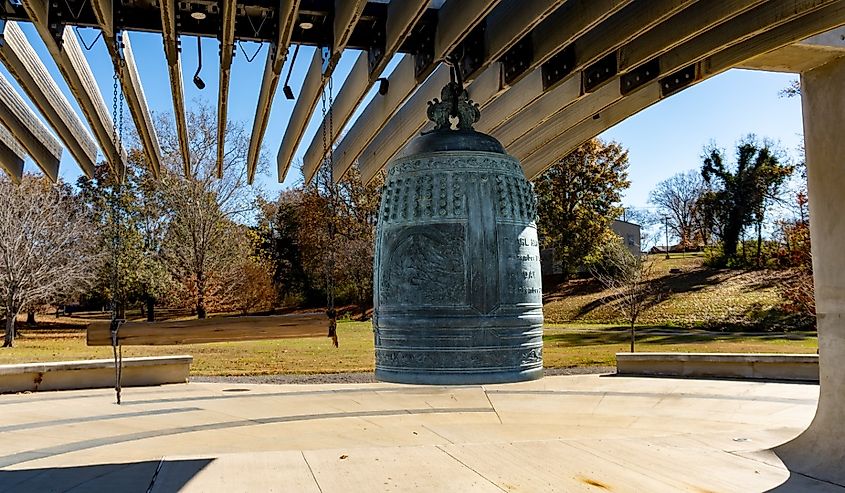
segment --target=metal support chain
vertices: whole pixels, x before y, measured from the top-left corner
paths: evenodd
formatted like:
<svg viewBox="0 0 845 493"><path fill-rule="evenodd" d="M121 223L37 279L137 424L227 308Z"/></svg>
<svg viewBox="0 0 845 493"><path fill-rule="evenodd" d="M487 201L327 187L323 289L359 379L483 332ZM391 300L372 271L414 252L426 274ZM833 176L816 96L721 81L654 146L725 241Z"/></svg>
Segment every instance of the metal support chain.
<svg viewBox="0 0 845 493"><path fill-rule="evenodd" d="M335 306L334 280L335 258L335 242L337 211L337 191L331 176L333 157L333 148L331 140L333 133L333 119L332 115L333 95L333 85L331 76L327 77L324 76L322 82L321 102L322 106L323 126L321 124L324 156L323 168L318 175L317 189L319 194L319 178L322 174L327 191L329 202L329 217L327 224L328 253L325 270L326 280L327 314L329 321L328 337L332 338L334 346L338 347L338 340L336 330L336 322L337 316ZM328 133L325 123L328 118Z"/></svg>
<svg viewBox="0 0 845 493"><path fill-rule="evenodd" d="M121 384L123 363L122 348L119 339L119 328L126 321L119 316L118 293L120 288L119 267L121 240L120 230L121 224L121 206L120 201L125 172L125 163L115 163L110 201L110 210L112 226L112 253L111 292L110 308L111 312L110 333L114 359L116 404L121 404ZM123 114L124 96L119 86L120 71L124 70L122 59L113 78L113 137L116 149L121 149L124 129ZM119 154L117 159L121 159Z"/></svg>

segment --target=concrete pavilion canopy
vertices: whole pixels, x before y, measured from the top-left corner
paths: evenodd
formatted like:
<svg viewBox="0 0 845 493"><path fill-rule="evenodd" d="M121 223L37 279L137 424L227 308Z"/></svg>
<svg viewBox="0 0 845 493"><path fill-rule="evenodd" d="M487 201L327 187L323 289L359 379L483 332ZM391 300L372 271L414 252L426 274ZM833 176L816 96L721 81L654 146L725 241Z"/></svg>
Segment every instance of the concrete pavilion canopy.
<svg viewBox="0 0 845 493"><path fill-rule="evenodd" d="M469 96L482 106L482 119L475 127L498 138L522 163L527 176L532 179L583 142L641 110L700 81L737 66L800 72L842 55L845 40L836 29L845 24L845 0L244 0L0 0L0 59L42 114L43 122L3 78L0 82L0 164L13 179L21 179L25 153L54 181L64 145L86 175L92 175L99 150L114 170L126 151L116 144L112 119L71 26L99 28L120 78L121 87L153 173L160 171L161 152L138 72L144 61L134 59L130 38L133 31L160 32L168 65L175 119L186 171L189 165L179 36L205 36L219 39L218 135L225 133L230 70L237 40L266 42L270 44L253 124L247 166L251 181L290 44L317 46L277 152L278 180L284 181L297 148L304 151L303 173L309 181L325 158L321 131L309 142L301 137L319 102L324 85L345 49L359 50L351 71L339 86L331 109L332 123L321 122L334 145L333 178L338 181L357 160L364 179L369 181L426 123L425 102L438 96L450 76L444 58L458 59ZM20 29L19 22L32 23L61 72L94 136L90 134ZM388 81L345 135L339 134L372 86L385 76ZM395 53L402 56L392 73L382 73ZM218 138L218 167L222 159L224 138ZM51 126L61 143L45 127Z"/></svg>

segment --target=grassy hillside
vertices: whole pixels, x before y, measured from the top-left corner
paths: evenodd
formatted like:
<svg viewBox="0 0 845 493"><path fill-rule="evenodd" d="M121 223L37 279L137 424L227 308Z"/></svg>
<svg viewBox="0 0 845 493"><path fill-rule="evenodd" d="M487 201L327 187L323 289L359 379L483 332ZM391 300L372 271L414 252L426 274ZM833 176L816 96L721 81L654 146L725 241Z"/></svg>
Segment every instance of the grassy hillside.
<svg viewBox="0 0 845 493"><path fill-rule="evenodd" d="M703 256L689 254L685 256L676 255L669 259L659 255L651 256L650 261L654 262L654 281L661 286L661 296L650 302L638 321L645 324L689 326L722 330L736 328L743 330L785 330L801 328L794 319L780 310L782 299L778 290L778 284L790 275L790 271L774 270L747 271L709 268L703 265ZM550 323L584 322L589 323L624 323L612 302L612 293L605 290L597 281L590 279L577 279L550 288L546 286L545 307L546 321Z"/></svg>

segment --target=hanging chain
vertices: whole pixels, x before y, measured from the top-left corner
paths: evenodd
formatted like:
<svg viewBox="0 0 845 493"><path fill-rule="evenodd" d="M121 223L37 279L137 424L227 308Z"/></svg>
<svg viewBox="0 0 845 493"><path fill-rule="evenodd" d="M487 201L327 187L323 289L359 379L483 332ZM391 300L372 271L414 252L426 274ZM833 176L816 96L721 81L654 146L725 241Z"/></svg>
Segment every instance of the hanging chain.
<svg viewBox="0 0 845 493"><path fill-rule="evenodd" d="M122 149L124 138L124 117L125 95L121 89L119 96L119 125L118 140L120 149ZM123 183L126 177L127 171L127 163L123 163L120 157L121 163L119 169L120 183ZM123 63L121 60L121 71L123 68Z"/></svg>
<svg viewBox="0 0 845 493"><path fill-rule="evenodd" d="M122 350L119 340L119 329L124 320L120 317L118 299L120 287L119 271L120 251L122 247L120 231L122 224L121 206L122 184L125 172L125 165L122 161L122 145L124 128L123 115L124 96L119 87L119 79L123 66L122 61L113 77L113 139L117 155L114 164L112 189L110 199L110 210L112 226L112 250L111 297L110 304L111 316L110 333L114 359L116 404L121 404Z"/></svg>
<svg viewBox="0 0 845 493"><path fill-rule="evenodd" d="M328 337L332 338L334 346L338 347L338 340L336 332L336 319L334 279L335 259L335 241L337 214L337 191L332 179L333 149L332 143L333 137L333 118L332 114L333 96L333 88L332 77L323 77L321 99L323 122L321 126L323 143L324 159L322 165L323 169L317 174L319 191L319 179L322 174L328 197L329 215L327 222L327 238L328 248L325 272L326 279L327 313L329 320L329 328ZM325 125L328 119L328 133Z"/></svg>
<svg viewBox="0 0 845 493"><path fill-rule="evenodd" d="M119 77L118 73L116 71L113 77L113 110L112 114L113 122L113 131L112 138L114 143L116 149L120 144L118 134L118 123L117 119L118 105ZM114 162L113 165L116 171L118 167L118 163ZM118 155L120 154L118 150Z"/></svg>

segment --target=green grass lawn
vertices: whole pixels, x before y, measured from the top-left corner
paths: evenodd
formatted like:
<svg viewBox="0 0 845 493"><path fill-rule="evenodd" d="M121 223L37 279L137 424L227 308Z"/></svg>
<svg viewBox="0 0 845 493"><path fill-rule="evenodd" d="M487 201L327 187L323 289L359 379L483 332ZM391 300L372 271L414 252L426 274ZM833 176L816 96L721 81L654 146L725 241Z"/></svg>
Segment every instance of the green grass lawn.
<svg viewBox="0 0 845 493"><path fill-rule="evenodd" d="M172 346L124 347L124 357L183 354L194 355L192 375L240 375L329 373L371 371L374 365L372 328L369 322L340 322L337 327L341 346L335 349L328 338L288 339L263 341ZM816 353L817 339L814 333L763 334L717 333L657 326L638 327L637 351L744 352ZM546 327L544 354L545 367L558 368L615 364L614 353L628 350L629 333L626 327L596 324L552 324ZM86 347L83 330L66 328L46 331L24 329L14 348L0 349L0 364L102 358L112 358L110 347Z"/></svg>

